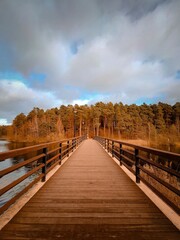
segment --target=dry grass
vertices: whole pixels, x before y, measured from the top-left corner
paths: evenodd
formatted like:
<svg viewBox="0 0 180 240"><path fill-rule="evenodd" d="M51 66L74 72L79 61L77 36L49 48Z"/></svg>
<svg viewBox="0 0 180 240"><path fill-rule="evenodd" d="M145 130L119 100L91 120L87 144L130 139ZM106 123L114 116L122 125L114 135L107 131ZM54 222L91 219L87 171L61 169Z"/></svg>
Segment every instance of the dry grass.
<svg viewBox="0 0 180 240"><path fill-rule="evenodd" d="M131 140L124 140L125 142L130 143L136 145L145 146L149 146L148 141L147 141L140 139L135 139Z"/></svg>

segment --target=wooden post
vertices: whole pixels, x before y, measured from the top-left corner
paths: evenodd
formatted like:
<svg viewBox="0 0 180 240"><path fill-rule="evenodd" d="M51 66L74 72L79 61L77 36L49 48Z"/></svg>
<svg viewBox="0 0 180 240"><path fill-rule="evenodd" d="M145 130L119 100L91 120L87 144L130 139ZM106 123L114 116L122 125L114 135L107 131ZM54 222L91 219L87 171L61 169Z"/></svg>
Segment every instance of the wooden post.
<svg viewBox="0 0 180 240"><path fill-rule="evenodd" d="M114 157L114 141L112 141L112 157Z"/></svg>
<svg viewBox="0 0 180 240"><path fill-rule="evenodd" d="M120 142L119 147L119 151L120 157L119 155L120 166L122 166L122 156L123 152L122 148L122 144Z"/></svg>
<svg viewBox="0 0 180 240"><path fill-rule="evenodd" d="M74 147L76 150L76 139L74 139Z"/></svg>
<svg viewBox="0 0 180 240"><path fill-rule="evenodd" d="M72 153L74 151L75 145L74 146L75 143L73 138L72 141Z"/></svg>
<svg viewBox="0 0 180 240"><path fill-rule="evenodd" d="M59 160L59 165L61 165L62 157L62 143L60 143L59 146L59 155L60 153L59 158L60 162Z"/></svg>
<svg viewBox="0 0 180 240"><path fill-rule="evenodd" d="M107 141L108 141L107 145L108 143L107 149L109 153L109 138Z"/></svg>
<svg viewBox="0 0 180 240"><path fill-rule="evenodd" d="M69 157L69 139L67 142L67 157Z"/></svg>
<svg viewBox="0 0 180 240"><path fill-rule="evenodd" d="M140 183L140 179L139 176L140 172L139 165L139 156L138 158L139 150L137 149L135 149L135 169L136 179L136 183Z"/></svg>
<svg viewBox="0 0 180 240"><path fill-rule="evenodd" d="M46 180L46 175L47 161L47 148L43 148L43 152L45 155L42 160L42 162L44 165L42 168L42 174L44 174L42 178L42 182L45 182Z"/></svg>

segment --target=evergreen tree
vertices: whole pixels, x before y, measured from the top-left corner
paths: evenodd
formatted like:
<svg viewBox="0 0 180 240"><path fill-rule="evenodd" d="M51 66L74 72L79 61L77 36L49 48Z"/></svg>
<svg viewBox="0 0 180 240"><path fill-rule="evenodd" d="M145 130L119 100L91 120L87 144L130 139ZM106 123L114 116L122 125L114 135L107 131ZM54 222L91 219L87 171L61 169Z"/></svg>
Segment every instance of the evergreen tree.
<svg viewBox="0 0 180 240"><path fill-rule="evenodd" d="M173 106L164 103L160 103L151 105L143 104L140 107L134 104L128 105L124 105L120 102L115 104L111 102L108 103L98 102L96 104L89 106L88 105L80 106L76 104L75 106L71 105L67 106L63 105L58 108L49 109L45 111L36 107L26 116L22 113L16 116L13 122L12 128L14 132L14 138L25 140L42 139L46 140L57 139L61 137L73 137L75 132L76 136L84 134L91 136L102 134L105 136L132 139L138 139L136 138L146 139L150 141L157 141L158 137L166 137L166 139L175 139L178 141L180 126L180 103L178 102ZM2 135L6 128L0 127L0 135ZM12 131L8 129L7 134L12 135Z"/></svg>
<svg viewBox="0 0 180 240"><path fill-rule="evenodd" d="M164 133L164 132L166 128L165 121L163 117L164 117L163 110L163 109L160 103L157 105L154 104L152 107L153 107L153 111L155 116L154 122L155 128L156 128L158 133Z"/></svg>

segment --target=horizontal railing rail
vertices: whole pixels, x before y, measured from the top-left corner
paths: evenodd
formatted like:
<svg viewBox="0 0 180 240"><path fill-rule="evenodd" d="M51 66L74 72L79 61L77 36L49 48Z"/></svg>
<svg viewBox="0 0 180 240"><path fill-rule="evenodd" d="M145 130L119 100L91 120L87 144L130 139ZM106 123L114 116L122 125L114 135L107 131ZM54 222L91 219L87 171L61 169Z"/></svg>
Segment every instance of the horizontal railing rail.
<svg viewBox="0 0 180 240"><path fill-rule="evenodd" d="M41 180L46 182L46 174L51 170L57 165L61 163L64 158L69 156L70 152L73 152L86 137L83 136L46 143L41 144L23 148L21 148L0 153L0 187L1 185L0 194L0 199L5 199L11 190L11 198L7 200L0 201L0 215L6 210L22 195L36 183ZM17 157L21 161L8 167L5 167L2 169L1 165L4 163L6 165L6 161L11 159L12 163ZM26 168L25 174L19 176L16 172L18 173L18 169ZM27 179L29 180L24 183ZM18 185L21 184L21 186Z"/></svg>
<svg viewBox="0 0 180 240"><path fill-rule="evenodd" d="M124 165L127 169L135 175L137 184L141 181L146 185L157 195L170 206L178 213L180 213L180 154L169 152L147 147L137 145L113 139L96 136L95 139L114 157L119 161L120 165Z"/></svg>

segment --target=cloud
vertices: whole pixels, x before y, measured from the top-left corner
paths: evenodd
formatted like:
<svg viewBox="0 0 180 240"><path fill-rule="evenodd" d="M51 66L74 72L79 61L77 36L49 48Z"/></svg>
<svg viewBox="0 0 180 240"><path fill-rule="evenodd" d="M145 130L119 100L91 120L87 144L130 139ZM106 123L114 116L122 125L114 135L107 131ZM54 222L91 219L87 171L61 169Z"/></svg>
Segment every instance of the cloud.
<svg viewBox="0 0 180 240"><path fill-rule="evenodd" d="M73 100L72 105L78 104L79 105L85 105L89 103L89 99L85 99L81 100L82 99L76 99L78 100Z"/></svg>
<svg viewBox="0 0 180 240"><path fill-rule="evenodd" d="M125 0L103 0L75 0L50 0L13 0L0 0L0 72L14 72L14 78L0 76L0 92L1 118L6 118L10 120L21 111L27 112L35 106L46 107L57 106L61 103L91 103L95 101L109 101L131 103L137 102L141 99L148 99L168 102L172 104L179 100L178 90L180 83L176 76L180 68L180 30L179 26L180 18L180 0ZM22 79L16 79L16 72L22 74Z"/></svg>
<svg viewBox="0 0 180 240"><path fill-rule="evenodd" d="M8 122L12 121L14 117L18 114L22 112L26 114L30 111L31 111L33 107L37 107L46 109L47 108L59 106L63 103L62 102L55 98L51 93L37 90L35 90L26 86L23 82L16 80L9 80L3 79L5 80L1 80L0 91L1 92L0 99L0 116L4 116L8 121Z"/></svg>
<svg viewBox="0 0 180 240"><path fill-rule="evenodd" d="M122 15L118 17L116 16L112 27L100 37L97 38L85 45L71 61L69 70L67 73L67 81L84 87L85 91L98 91L102 94L108 94L117 101L123 96L126 96L125 101L129 103L135 101L140 97L156 98L158 96L165 101L172 103L179 100L179 96L176 91L168 91L173 85L179 86L179 83L172 77L179 68L180 57L177 53L180 51L179 46L180 30L178 26L180 19L179 12L180 2L174 1L172 3L157 7L153 12L149 12L141 18L133 22L126 16ZM169 88L164 88L164 85L169 86ZM170 15L173 11L173 17Z"/></svg>
<svg viewBox="0 0 180 240"><path fill-rule="evenodd" d="M8 120L3 118L1 119L0 120L0 126L3 125L8 125L10 124L6 121Z"/></svg>

